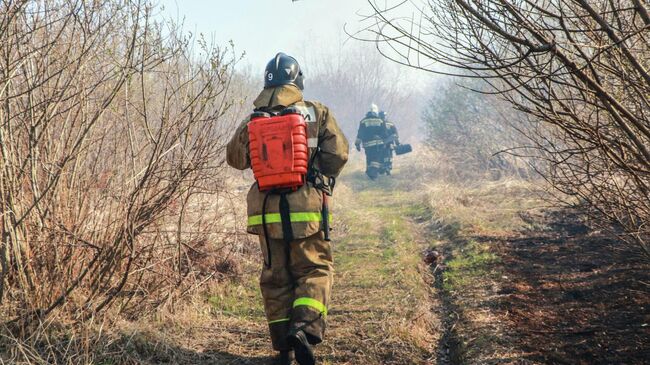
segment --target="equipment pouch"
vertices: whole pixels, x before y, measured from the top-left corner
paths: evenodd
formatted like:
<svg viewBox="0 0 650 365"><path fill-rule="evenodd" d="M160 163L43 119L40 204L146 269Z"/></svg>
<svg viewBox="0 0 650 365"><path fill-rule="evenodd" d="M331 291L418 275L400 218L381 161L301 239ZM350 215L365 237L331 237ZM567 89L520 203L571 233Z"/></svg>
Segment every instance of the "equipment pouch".
<svg viewBox="0 0 650 365"><path fill-rule="evenodd" d="M401 155L406 154L412 152L412 146L409 144L401 144L395 147L395 151L396 155Z"/></svg>

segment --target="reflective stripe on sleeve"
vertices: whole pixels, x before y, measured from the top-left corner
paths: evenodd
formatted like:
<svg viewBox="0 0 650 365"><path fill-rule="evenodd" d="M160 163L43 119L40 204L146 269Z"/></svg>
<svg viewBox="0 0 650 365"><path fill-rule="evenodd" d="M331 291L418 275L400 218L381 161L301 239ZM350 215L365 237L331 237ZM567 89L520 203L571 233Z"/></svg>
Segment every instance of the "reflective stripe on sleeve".
<svg viewBox="0 0 650 365"><path fill-rule="evenodd" d="M308 306L313 308L325 316L327 316L327 309L325 305L319 301L315 299L307 297L302 297L297 299L296 299L293 304L294 309L295 308L299 306Z"/></svg>
<svg viewBox="0 0 650 365"><path fill-rule="evenodd" d="M322 214L319 212L290 212L290 218L291 222L320 222L322 219ZM281 223L281 217L280 213L268 213L265 215L267 224L277 223ZM263 222L262 215L254 215L248 217L248 226L261 225ZM331 214L330 219L331 221Z"/></svg>

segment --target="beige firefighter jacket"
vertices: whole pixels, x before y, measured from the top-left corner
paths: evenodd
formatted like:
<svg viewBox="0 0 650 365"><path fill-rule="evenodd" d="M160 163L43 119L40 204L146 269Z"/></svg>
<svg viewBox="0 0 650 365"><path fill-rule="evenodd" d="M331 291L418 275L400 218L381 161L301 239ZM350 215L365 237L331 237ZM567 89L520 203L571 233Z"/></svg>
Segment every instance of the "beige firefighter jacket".
<svg viewBox="0 0 650 365"><path fill-rule="evenodd" d="M314 161L314 167L327 176L338 176L348 158L348 142L328 108L318 102L304 101L302 92L291 84L263 90L254 102L255 108L274 108L292 106L299 108L306 116L308 140L310 155L315 152L317 146L321 148ZM322 191L313 187L311 183L307 183L296 191L287 195L291 213L291 225L295 239L308 237L321 230ZM250 118L246 118L237 129L227 146L227 161L230 166L242 170L250 168L249 144L247 125ZM248 233L263 235L262 218L262 207L266 192L260 192L255 182L249 190L247 198L248 209ZM269 239L283 239L279 208L279 195L269 195L266 208L266 220Z"/></svg>

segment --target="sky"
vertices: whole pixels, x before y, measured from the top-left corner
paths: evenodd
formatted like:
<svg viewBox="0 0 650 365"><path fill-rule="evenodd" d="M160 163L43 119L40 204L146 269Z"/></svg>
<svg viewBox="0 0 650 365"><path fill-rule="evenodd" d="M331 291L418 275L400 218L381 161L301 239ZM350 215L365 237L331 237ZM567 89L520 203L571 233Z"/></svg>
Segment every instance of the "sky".
<svg viewBox="0 0 650 365"><path fill-rule="evenodd" d="M261 85L263 72L268 61L281 51L296 57L305 73L308 88L311 67L316 68L317 57L336 57L341 50L362 46L360 41L349 38L345 31L352 32L361 28L363 16L372 13L368 0L186 0L157 0L162 7L158 16L183 24L184 31L196 34L202 33L208 41L212 41L214 45L226 45L232 40L237 54L246 53L244 59L237 64L237 68L253 75L259 74ZM401 84L408 88L408 92L418 96L432 85L433 75L394 64L386 71L393 77L397 76ZM409 114L396 107L391 112L399 113L403 118L410 118L412 124L419 120L419 110L420 104L408 105ZM340 105L330 105L339 108L339 113L343 113ZM399 0L386 0L391 4ZM307 97L315 97L307 91ZM360 109L359 116L366 112Z"/></svg>
<svg viewBox="0 0 650 365"><path fill-rule="evenodd" d="M242 64L248 65L255 69L263 69L267 62L279 51L294 55L298 58L308 54L310 47L331 47L335 49L348 38L344 31L345 24L355 30L361 17L358 13L369 13L367 0L214 0L159 0L164 9L159 15L178 21L183 21L185 30L195 33L203 33L207 39L223 45L233 40L237 53L247 52Z"/></svg>

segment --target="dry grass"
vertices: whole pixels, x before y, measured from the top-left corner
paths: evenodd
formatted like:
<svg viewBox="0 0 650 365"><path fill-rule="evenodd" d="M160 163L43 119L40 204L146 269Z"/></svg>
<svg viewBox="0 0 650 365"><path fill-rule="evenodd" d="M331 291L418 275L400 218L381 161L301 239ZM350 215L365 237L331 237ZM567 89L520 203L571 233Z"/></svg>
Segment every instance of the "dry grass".
<svg viewBox="0 0 650 365"><path fill-rule="evenodd" d="M13 337L4 333L0 350L0 364L157 364L161 363L180 364L240 364L263 363L271 355L266 337L266 327L253 272L242 274L248 281L241 279L226 281L205 289L190 300L134 320L129 320L109 314L100 320L92 319L81 322L75 322L56 317L32 330L33 335L25 337ZM249 266L258 266L251 262Z"/></svg>
<svg viewBox="0 0 650 365"><path fill-rule="evenodd" d="M452 184L442 181L438 181L428 184L429 203L434 210L442 225L451 224L458 226L462 226L464 230L494 234L510 232L525 227L527 223L521 216L520 212L543 207L542 197L543 193L533 183L515 178L505 178L495 181L485 180L463 184Z"/></svg>
<svg viewBox="0 0 650 365"><path fill-rule="evenodd" d="M435 154L416 148L416 152L396 159L394 176L371 182L364 176L362 160L353 159L340 180L334 202L335 229L334 240L336 274L326 342L317 349L323 364L416 364L447 363L438 350L443 334L443 317L457 315L462 318L455 329L469 347L494 351L492 338L487 335L496 331L490 314L473 304L493 291L494 283L489 273L495 259L488 246L459 240L465 232L505 232L523 223L514 212L517 207L533 206L535 199L526 185L513 179L461 187L444 183L441 166L436 166ZM55 317L32 332L36 335L6 336L0 342L0 364L267 364L272 356L257 281L259 272L258 245L251 236L249 243L237 253L237 274L209 281L188 300L176 302L139 318L126 319L111 312L102 318L81 321ZM431 270L422 263L421 252L428 247L441 247L451 243L459 245L448 246L453 257L447 264L444 289L436 288ZM455 313L441 303L442 295L455 296L462 288L475 290L458 301ZM246 178L230 179L231 189L243 205L246 188ZM487 350L474 353L488 360ZM243 215L234 218L243 229Z"/></svg>

